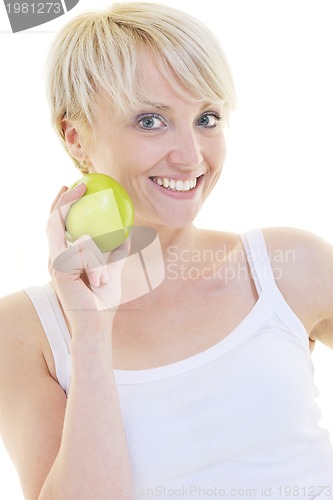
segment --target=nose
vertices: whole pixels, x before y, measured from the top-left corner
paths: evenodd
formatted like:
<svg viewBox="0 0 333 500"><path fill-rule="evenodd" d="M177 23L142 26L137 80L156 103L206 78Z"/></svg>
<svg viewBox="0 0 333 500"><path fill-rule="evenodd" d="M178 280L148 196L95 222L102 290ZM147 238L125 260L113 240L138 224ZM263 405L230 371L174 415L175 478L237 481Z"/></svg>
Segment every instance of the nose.
<svg viewBox="0 0 333 500"><path fill-rule="evenodd" d="M172 139L172 143L168 158L170 163L176 166L195 168L203 162L203 156L202 145L197 131L186 128L179 130L175 130Z"/></svg>

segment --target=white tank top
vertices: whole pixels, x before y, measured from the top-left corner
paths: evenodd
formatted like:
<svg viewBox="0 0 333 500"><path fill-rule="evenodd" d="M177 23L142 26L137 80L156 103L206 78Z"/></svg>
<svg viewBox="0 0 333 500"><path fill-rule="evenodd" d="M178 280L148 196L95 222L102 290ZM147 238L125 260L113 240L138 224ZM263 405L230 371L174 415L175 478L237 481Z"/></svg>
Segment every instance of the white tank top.
<svg viewBox="0 0 333 500"><path fill-rule="evenodd" d="M306 330L284 299L275 282L263 235L259 229L244 233L242 239L259 298L252 310L231 333L211 348L181 361L157 368L132 371L115 369L115 374L130 453L134 483L134 494L137 499L224 498L296 499L333 498L333 451L328 432L319 427L320 412L315 399L318 393L315 386ZM50 283L40 287L26 289L38 313L53 352L58 380L66 393L69 389L71 366L69 350L70 336L55 294Z"/></svg>

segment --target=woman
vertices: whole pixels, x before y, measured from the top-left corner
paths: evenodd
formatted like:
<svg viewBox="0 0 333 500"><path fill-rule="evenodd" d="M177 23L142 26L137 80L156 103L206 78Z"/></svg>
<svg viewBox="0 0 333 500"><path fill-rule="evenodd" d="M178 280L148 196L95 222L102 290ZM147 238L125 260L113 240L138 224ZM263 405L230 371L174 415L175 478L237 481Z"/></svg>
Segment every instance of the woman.
<svg viewBox="0 0 333 500"><path fill-rule="evenodd" d="M53 121L67 151L82 171L109 174L122 184L135 202L135 226L156 230L164 258L165 278L159 286L131 300L123 300L124 288L134 286L127 257L109 262L87 238L68 249L64 222L70 206L86 192L84 183L71 190L62 187L52 206L47 230L50 250L51 284L32 288L1 299L1 434L19 473L26 499L87 499L225 497L243 496L281 498L289 496L308 498L333 496L333 452L327 432L319 428L309 344L316 339L332 346L333 290L333 247L313 235L297 230L272 228L241 235L197 229L192 222L220 176L225 156L223 128L234 103L233 83L226 60L214 37L197 21L175 9L148 3L121 3L104 12L85 14L70 22L57 37L50 58L49 94ZM152 271L161 264L154 254L149 261ZM66 270L59 262L69 262Z"/></svg>

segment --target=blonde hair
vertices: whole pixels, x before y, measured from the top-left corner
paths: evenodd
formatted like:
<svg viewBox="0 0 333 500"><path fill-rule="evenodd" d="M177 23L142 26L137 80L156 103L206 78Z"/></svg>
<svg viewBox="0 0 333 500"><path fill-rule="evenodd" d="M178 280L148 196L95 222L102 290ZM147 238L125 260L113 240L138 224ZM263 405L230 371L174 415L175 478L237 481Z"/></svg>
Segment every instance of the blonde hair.
<svg viewBox="0 0 333 500"><path fill-rule="evenodd" d="M140 86L144 69L144 53L147 48L151 50L162 73L180 93L190 92L194 98L215 103L223 103L224 119L228 118L230 110L235 105L235 92L231 73L226 59L218 41L205 25L190 15L176 9L161 4L141 2L126 2L114 4L106 10L85 13L71 20L58 34L51 49L47 63L47 89L51 112L51 119L66 149L68 150L62 127L63 118L81 122L90 128L94 123L94 102L98 92L108 96L115 107L123 111L131 109L146 100L145 89Z"/></svg>

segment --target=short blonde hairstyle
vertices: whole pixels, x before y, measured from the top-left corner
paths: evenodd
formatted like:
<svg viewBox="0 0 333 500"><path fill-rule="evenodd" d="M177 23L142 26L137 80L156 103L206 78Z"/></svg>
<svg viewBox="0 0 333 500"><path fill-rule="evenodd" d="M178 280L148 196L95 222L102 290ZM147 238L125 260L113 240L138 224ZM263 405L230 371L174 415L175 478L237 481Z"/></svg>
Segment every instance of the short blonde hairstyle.
<svg viewBox="0 0 333 500"><path fill-rule="evenodd" d="M47 64L47 89L51 112L51 120L68 152L61 121L65 118L74 121L79 121L91 127L94 121L94 104L97 92L107 96L118 110L128 111L146 100L145 89L140 86L144 70L143 57L145 51L148 47L155 56L159 68L162 73L180 93L189 92L197 99L214 103L223 103L224 118L228 119L230 110L235 105L235 94L232 76L226 59L217 39L204 24L190 15L181 11L162 4L143 2L126 2L114 4L106 10L85 13L71 20L58 34L51 48Z"/></svg>

